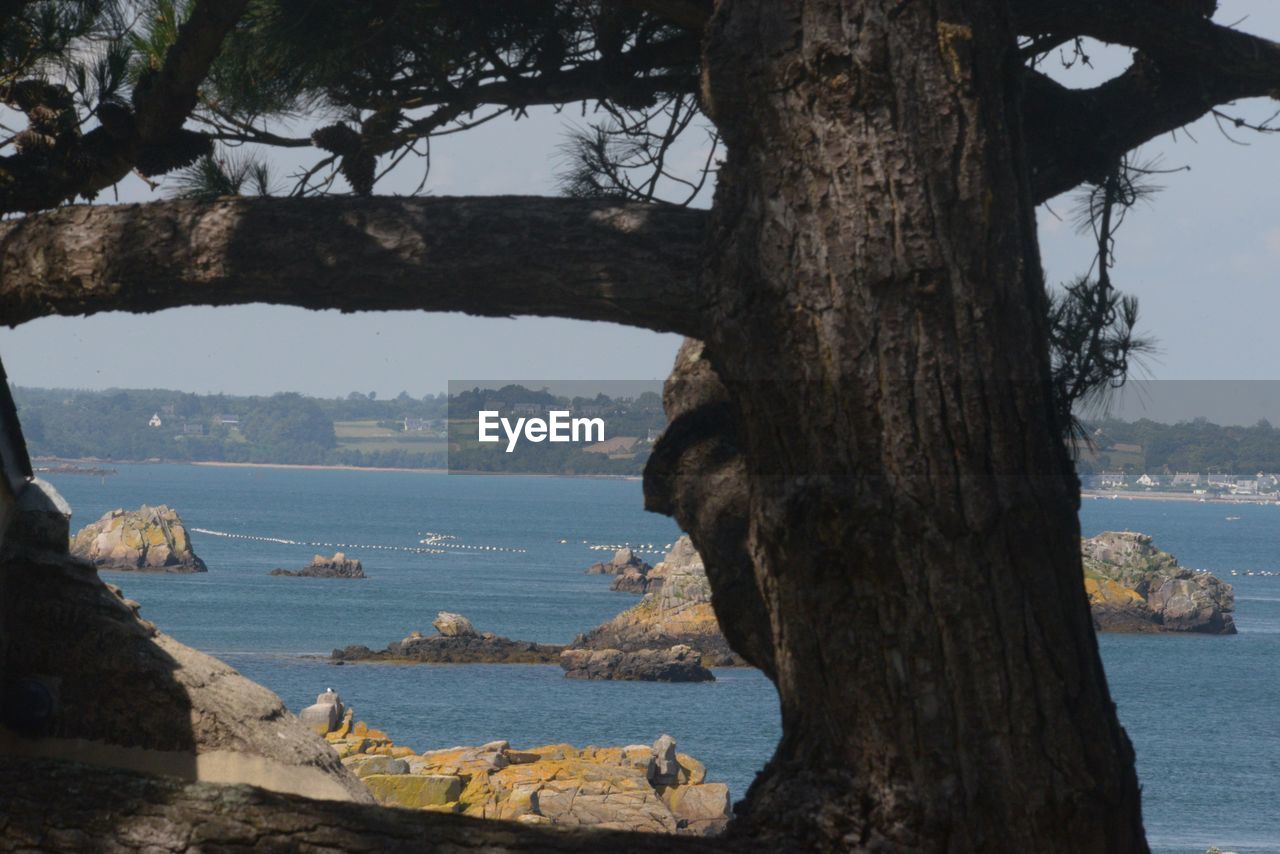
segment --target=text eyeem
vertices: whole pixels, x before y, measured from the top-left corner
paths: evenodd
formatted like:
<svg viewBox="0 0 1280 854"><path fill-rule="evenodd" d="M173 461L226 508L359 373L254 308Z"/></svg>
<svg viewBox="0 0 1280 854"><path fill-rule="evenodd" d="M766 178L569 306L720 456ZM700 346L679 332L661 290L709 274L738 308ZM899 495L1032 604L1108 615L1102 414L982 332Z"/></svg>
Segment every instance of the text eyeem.
<svg viewBox="0 0 1280 854"><path fill-rule="evenodd" d="M600 418L572 418L570 410L550 410L547 419L518 417L514 424L495 410L483 410L478 413L478 441L482 443L496 443L501 441L498 431L499 426L506 435L507 442L506 453L512 453L522 435L528 442L604 442L604 420Z"/></svg>

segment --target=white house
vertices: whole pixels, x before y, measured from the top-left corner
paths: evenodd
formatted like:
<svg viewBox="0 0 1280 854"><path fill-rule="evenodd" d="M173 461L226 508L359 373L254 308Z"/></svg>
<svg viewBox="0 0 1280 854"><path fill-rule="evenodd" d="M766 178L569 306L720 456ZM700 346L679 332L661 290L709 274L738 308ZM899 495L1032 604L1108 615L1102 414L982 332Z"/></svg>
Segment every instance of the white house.
<svg viewBox="0 0 1280 854"><path fill-rule="evenodd" d="M158 428L162 426L162 421L158 413L154 413L148 422L149 427L154 428Z"/></svg>
<svg viewBox="0 0 1280 854"><path fill-rule="evenodd" d="M1137 479L1137 485L1145 487L1153 487L1159 485L1158 477L1154 477L1146 473L1145 473Z"/></svg>

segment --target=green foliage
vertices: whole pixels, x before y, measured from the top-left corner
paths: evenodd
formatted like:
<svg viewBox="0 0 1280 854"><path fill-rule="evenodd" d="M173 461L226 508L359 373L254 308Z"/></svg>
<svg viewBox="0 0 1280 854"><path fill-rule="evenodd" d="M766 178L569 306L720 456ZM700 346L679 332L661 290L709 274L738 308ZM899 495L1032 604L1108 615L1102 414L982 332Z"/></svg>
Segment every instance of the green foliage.
<svg viewBox="0 0 1280 854"><path fill-rule="evenodd" d="M449 454L442 439L402 432L404 417L443 422L449 417L449 400L443 395L429 395L419 400L402 393L394 399L378 400L374 394L357 392L331 400L290 393L261 397L192 394L167 390L115 390L95 392L14 387L13 392L32 455L116 460L212 461L420 468L437 468L536 473L639 475L648 456L648 445L641 442L635 455L621 460L583 452L579 444L524 444L518 452L507 456L476 444L474 424L451 423L451 430L462 437ZM512 403L537 401L558 406L596 405L607 410L610 435L631 435L646 439L649 429L659 429L666 423L656 395L649 393L628 404L603 396L571 400L513 385L498 390L476 389L456 397L453 406L472 407L496 399ZM365 421L396 432L395 439L355 439L344 440L335 434L334 421ZM163 424L158 428L147 424L157 413ZM226 417L239 421L237 427L219 423Z"/></svg>
<svg viewBox="0 0 1280 854"><path fill-rule="evenodd" d="M1095 470L1108 469L1105 446L1116 443L1141 445L1145 453L1145 470L1152 472L1186 472L1235 474L1280 473L1280 431L1264 420L1248 427L1217 425L1201 417L1192 421L1164 424L1147 419L1130 422L1110 419L1089 426L1091 432L1101 429L1104 440L1098 451L1101 464L1081 465L1082 473L1091 473Z"/></svg>
<svg viewBox="0 0 1280 854"><path fill-rule="evenodd" d="M173 197L203 201L208 201L224 196L244 194L247 185L257 195L270 195L271 179L268 165L260 160L223 153L223 157L203 156L190 166L178 172L171 180Z"/></svg>

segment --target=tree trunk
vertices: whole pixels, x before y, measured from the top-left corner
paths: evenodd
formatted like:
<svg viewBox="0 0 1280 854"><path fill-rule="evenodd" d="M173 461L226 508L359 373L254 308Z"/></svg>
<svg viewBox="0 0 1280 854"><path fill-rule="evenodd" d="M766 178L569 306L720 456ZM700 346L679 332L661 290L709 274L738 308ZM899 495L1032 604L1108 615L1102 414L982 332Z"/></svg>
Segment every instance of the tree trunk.
<svg viewBox="0 0 1280 854"><path fill-rule="evenodd" d="M1043 291L1021 135L1014 41L1002 4L960 0L721 0L705 47L706 101L729 147L717 190L706 287L711 313L705 351L734 400L747 483L747 548L770 623L784 734L776 754L743 803L735 832L789 846L828 850L1023 851L1146 851L1132 749L1113 712L1084 596L1079 551L1078 488L1050 399ZM697 543L717 535L676 509Z"/></svg>

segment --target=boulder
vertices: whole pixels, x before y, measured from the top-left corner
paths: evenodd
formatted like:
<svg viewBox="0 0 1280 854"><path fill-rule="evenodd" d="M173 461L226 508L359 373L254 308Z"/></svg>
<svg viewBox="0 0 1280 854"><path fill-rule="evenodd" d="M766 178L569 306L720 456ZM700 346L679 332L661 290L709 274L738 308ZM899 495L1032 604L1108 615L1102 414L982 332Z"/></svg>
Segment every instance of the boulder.
<svg viewBox="0 0 1280 854"><path fill-rule="evenodd" d="M317 703L303 709L299 712L298 719L318 735L324 735L337 728L340 718L337 707L331 704L323 703Z"/></svg>
<svg viewBox="0 0 1280 854"><path fill-rule="evenodd" d="M628 651L613 649L568 649L560 654L560 664L567 678L639 681L693 682L714 681L714 674L701 664L701 656L687 645L675 645L665 650L651 649Z"/></svg>
<svg viewBox="0 0 1280 854"><path fill-rule="evenodd" d="M383 754L355 754L342 759L343 764L359 778L363 779L372 775L393 775L408 774L410 770L410 765L405 759Z"/></svg>
<svg viewBox="0 0 1280 854"><path fill-rule="evenodd" d="M104 569L132 571L199 572L208 571L204 561L194 554L185 526L177 512L165 505L152 507L144 504L137 511L111 510L97 521L81 529L70 542L70 549L72 554Z"/></svg>
<svg viewBox="0 0 1280 854"><path fill-rule="evenodd" d="M1190 632L1216 634L1235 634L1233 588L1209 573L1194 571L1181 566L1174 556L1155 547L1150 536L1134 532L1106 532L1082 541L1085 588L1096 628L1101 631L1154 632Z"/></svg>
<svg viewBox="0 0 1280 854"><path fill-rule="evenodd" d="M596 563L590 566L585 572L590 575L621 575L630 570L642 577L646 576L653 567L638 556L632 549L625 547L617 550L609 561Z"/></svg>
<svg viewBox="0 0 1280 854"><path fill-rule="evenodd" d="M459 614L441 611L432 624L442 637L479 637L479 634L467 618Z"/></svg>
<svg viewBox="0 0 1280 854"><path fill-rule="evenodd" d="M672 788L663 792L663 799L686 833L693 835L716 835L724 829L730 817L730 797L727 785L722 783L709 783Z"/></svg>
<svg viewBox="0 0 1280 854"><path fill-rule="evenodd" d="M652 749L654 759L649 772L649 780L656 785L677 785L679 775L679 765L676 752L676 742L669 734L663 734L655 742Z"/></svg>
<svg viewBox="0 0 1280 854"><path fill-rule="evenodd" d="M633 567L627 567L624 571L616 575L610 586L611 591L639 594L643 594L652 589L656 591L662 582L662 578Z"/></svg>
<svg viewBox="0 0 1280 854"><path fill-rule="evenodd" d="M318 554L313 557L311 563L299 570L290 570L282 568L272 569L269 574L273 576L326 578L361 579L366 578L361 561L347 558L343 552L336 552L330 559Z"/></svg>
<svg viewBox="0 0 1280 854"><path fill-rule="evenodd" d="M426 774L371 774L361 778L377 802L385 805L415 808L443 807L458 801L463 789L461 778L457 776Z"/></svg>

